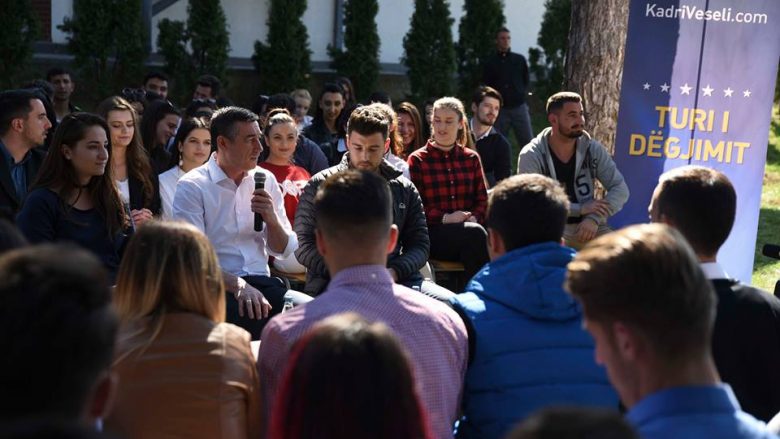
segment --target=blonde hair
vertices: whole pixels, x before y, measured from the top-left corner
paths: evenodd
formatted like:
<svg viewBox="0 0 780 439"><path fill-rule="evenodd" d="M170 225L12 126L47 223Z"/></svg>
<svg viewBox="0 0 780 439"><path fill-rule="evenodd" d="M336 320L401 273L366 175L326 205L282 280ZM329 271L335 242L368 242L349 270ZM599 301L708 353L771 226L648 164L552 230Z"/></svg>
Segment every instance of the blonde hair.
<svg viewBox="0 0 780 439"><path fill-rule="evenodd" d="M160 222L152 221L139 228L130 242L120 265L114 299L115 308L123 325L148 317L152 318L150 341L154 339L160 330L165 314L169 312L188 312L200 315L216 322L223 322L225 314L225 293L221 271L215 252L205 235L192 225L181 222Z"/></svg>
<svg viewBox="0 0 780 439"><path fill-rule="evenodd" d="M311 102L312 101L312 97L309 91L305 89L297 89L290 93L290 95L293 99L298 98L302 98L307 100Z"/></svg>
<svg viewBox="0 0 780 439"><path fill-rule="evenodd" d="M455 112L458 116L458 120L461 125L458 131L458 135L456 139L456 144L460 146L472 148L473 150L474 145L469 131L465 109L463 103L458 99L454 97L443 97L436 100L433 104L433 114L438 109L446 109ZM433 137L434 130L431 127L431 137ZM433 116L430 122L432 125Z"/></svg>

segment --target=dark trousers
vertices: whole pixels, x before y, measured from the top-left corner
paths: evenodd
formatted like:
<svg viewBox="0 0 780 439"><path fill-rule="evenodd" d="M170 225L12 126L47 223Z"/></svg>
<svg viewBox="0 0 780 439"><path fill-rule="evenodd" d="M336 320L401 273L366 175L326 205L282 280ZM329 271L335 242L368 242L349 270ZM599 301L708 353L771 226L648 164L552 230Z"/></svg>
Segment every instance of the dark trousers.
<svg viewBox="0 0 780 439"><path fill-rule="evenodd" d="M272 306L271 311L266 319L251 319L246 316L246 312L243 317L239 315L239 304L232 292L226 292L226 322L237 325L250 332L253 340L259 340L262 330L269 319L282 311L284 304L286 300L290 301L295 306L305 303L311 300L312 298L302 293L292 290L288 290L283 280L277 277L261 276L241 276L247 283L261 292Z"/></svg>
<svg viewBox="0 0 780 439"><path fill-rule="evenodd" d="M434 225L429 227L430 245L430 258L447 261L460 261L464 266L464 275L468 281L490 260L487 250L487 232L479 223L465 222L463 223Z"/></svg>
<svg viewBox="0 0 780 439"><path fill-rule="evenodd" d="M501 108L498 118L495 124L495 128L509 140L510 135L510 129L514 130L518 144L521 149L533 138L533 133L528 105L525 103L518 106L510 108Z"/></svg>

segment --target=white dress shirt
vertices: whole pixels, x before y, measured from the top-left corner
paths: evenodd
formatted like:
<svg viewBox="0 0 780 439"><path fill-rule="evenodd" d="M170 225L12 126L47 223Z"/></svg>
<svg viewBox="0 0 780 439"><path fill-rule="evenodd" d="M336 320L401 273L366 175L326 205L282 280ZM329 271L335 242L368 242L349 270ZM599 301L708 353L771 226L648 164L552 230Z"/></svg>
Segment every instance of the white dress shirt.
<svg viewBox="0 0 780 439"><path fill-rule="evenodd" d="M237 276L254 275L269 275L268 254L283 259L291 255L298 245L297 239L286 216L281 192L274 176L270 171L257 167L247 173L238 186L223 171L217 164L214 153L207 163L185 174L178 182L173 201L173 217L177 220L182 220L194 225L206 234L216 251L222 270ZM267 224L261 232L254 232L254 214L251 210L251 200L254 189L254 175L258 171L266 174L265 189L274 201L277 217L288 238L286 247L282 253L277 253L267 248Z"/></svg>
<svg viewBox="0 0 780 439"><path fill-rule="evenodd" d="M717 262L704 262L699 264L706 277L711 280L718 279L728 279L730 278L721 265Z"/></svg>
<svg viewBox="0 0 780 439"><path fill-rule="evenodd" d="M162 205L162 219L169 220L173 219L173 200L177 184L179 180L185 173L179 166L176 166L159 175L159 188Z"/></svg>

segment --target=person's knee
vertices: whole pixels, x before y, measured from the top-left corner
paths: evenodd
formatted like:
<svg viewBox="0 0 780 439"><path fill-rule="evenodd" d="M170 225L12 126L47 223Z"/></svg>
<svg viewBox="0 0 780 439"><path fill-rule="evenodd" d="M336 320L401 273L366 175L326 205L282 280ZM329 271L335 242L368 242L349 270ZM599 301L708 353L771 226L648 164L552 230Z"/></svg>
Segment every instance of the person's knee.
<svg viewBox="0 0 780 439"><path fill-rule="evenodd" d="M484 246L487 240L487 232L484 227L477 223L472 223L468 222L464 223L463 236L466 241L470 243Z"/></svg>

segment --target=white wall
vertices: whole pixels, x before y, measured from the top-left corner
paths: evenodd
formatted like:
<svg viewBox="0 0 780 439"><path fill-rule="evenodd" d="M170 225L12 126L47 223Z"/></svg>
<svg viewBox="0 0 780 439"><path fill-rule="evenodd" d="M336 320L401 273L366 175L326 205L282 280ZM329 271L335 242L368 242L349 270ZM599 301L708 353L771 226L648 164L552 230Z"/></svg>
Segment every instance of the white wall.
<svg viewBox="0 0 780 439"><path fill-rule="evenodd" d="M221 0L227 18L231 40L231 57L250 58L254 51L255 40L265 41L267 33L266 22L270 0ZM403 54L403 38L408 31L414 4L414 0L379 0L379 11L377 17L377 25L380 37L380 63L399 63ZM513 50L527 56L529 47L535 47L544 9L544 0L504 0L508 28L512 31ZM312 61L328 61L327 46L333 42L335 0L308 0L308 8L304 15L303 20L308 30ZM56 43L66 43L66 36L57 27L65 17L72 15L72 0L54 0L52 4L52 40ZM187 0L180 0L152 19L152 46L155 52L159 21L165 18L186 21ZM459 21L463 13L463 0L450 0L450 9L453 20L453 40L457 42Z"/></svg>

